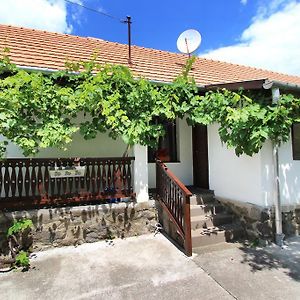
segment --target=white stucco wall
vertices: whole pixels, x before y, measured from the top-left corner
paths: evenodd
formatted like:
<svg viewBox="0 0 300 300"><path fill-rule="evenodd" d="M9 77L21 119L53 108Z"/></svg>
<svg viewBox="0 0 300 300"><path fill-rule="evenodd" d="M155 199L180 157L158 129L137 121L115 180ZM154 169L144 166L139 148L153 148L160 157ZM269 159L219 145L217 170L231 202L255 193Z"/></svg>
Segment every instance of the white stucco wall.
<svg viewBox="0 0 300 300"><path fill-rule="evenodd" d="M42 149L36 156L45 158L52 157L118 157L122 156L126 148L126 144L120 139L114 140L106 134L98 134L96 138L92 140L86 140L78 133L76 133L72 142L67 145L67 150L65 151L55 148ZM16 157L24 157L21 150L14 144L10 144L8 147L7 156L11 158ZM130 157L133 153L133 150L131 148L129 153Z"/></svg>
<svg viewBox="0 0 300 300"><path fill-rule="evenodd" d="M218 132L218 127L217 123L212 125L208 126L208 142L209 164L209 183L210 189L214 190L217 197L220 197L232 200L247 202L263 206L269 205L272 200L272 187L269 179L273 176L271 146L268 142L259 153L251 157L246 155L243 155L239 157L236 156L233 149L229 149L221 143Z"/></svg>
<svg viewBox="0 0 300 300"><path fill-rule="evenodd" d="M192 127L188 126L185 119L183 120L178 120L178 126L179 130L177 131L178 137L177 136L178 146L177 144L178 150L178 154L179 162L171 163L167 163L167 165L174 174L186 185L193 185L193 166L192 143ZM156 186L155 163L148 163L149 177L149 188L155 188Z"/></svg>
<svg viewBox="0 0 300 300"><path fill-rule="evenodd" d="M280 186L281 194L280 192L282 206L283 205L287 206L291 205L300 204L300 160L293 160L292 151L292 144L291 140L283 145L279 148L279 164Z"/></svg>

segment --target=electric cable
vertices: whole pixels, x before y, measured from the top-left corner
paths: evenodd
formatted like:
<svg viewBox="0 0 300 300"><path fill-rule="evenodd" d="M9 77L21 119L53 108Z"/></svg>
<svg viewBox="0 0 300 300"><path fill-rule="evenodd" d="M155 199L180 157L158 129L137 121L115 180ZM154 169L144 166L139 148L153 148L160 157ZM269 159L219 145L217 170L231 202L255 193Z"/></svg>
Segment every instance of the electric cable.
<svg viewBox="0 0 300 300"><path fill-rule="evenodd" d="M97 13L98 13L107 17L117 20L122 23L124 23L124 20L121 19L115 16L111 15L99 10L85 6L82 4L68 0L63 0L66 2L70 4L76 5L91 11Z"/></svg>

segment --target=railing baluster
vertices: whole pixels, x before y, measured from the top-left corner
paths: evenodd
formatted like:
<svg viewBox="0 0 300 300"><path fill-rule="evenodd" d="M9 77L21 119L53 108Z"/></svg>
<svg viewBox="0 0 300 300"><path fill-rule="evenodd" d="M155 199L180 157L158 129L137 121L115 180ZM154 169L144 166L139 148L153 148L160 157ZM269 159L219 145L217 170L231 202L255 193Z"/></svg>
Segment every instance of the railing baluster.
<svg viewBox="0 0 300 300"><path fill-rule="evenodd" d="M3 168L3 164L4 163L0 162L0 168L1 166L0 173L0 196L2 196L2 192L3 180L2 170Z"/></svg>
<svg viewBox="0 0 300 300"><path fill-rule="evenodd" d="M85 176L79 176L69 177L69 174L62 178L50 176L50 171L57 167L62 167L62 171L67 167L72 167L75 159L77 165L77 159L69 158L10 158L0 161L0 209L21 206L19 207L46 205L54 202L49 200L60 200L59 203L64 205L64 199L73 199L74 202L81 201L93 201L113 197L117 193L119 197L126 197L132 195L131 170L133 157L127 158L81 158L78 163L82 166L86 166L86 170ZM78 198L79 190L83 192L82 197ZM42 199L44 201L36 201Z"/></svg>
<svg viewBox="0 0 300 300"><path fill-rule="evenodd" d="M101 165L102 167L102 190L105 194L107 187L107 182L106 177L107 179L107 173L106 166L107 162L106 161Z"/></svg>
<svg viewBox="0 0 300 300"><path fill-rule="evenodd" d="M27 197L29 196L30 186L30 174L29 170L30 164L30 160L27 160L25 163L25 178L24 182L25 192L25 196Z"/></svg>
<svg viewBox="0 0 300 300"><path fill-rule="evenodd" d="M90 180L91 182L90 174L90 166L89 162L87 162L86 167L86 190L89 194L91 192L90 189Z"/></svg>
<svg viewBox="0 0 300 300"><path fill-rule="evenodd" d="M84 191L85 187L85 177L80 177L80 192ZM82 163L82 166L86 166L87 169L87 162L82 160L81 159Z"/></svg>
<svg viewBox="0 0 300 300"><path fill-rule="evenodd" d="M45 162L45 166L44 181L44 185L45 197L48 198L49 194L49 169L48 169L50 165L49 163Z"/></svg>
<svg viewBox="0 0 300 300"><path fill-rule="evenodd" d="M95 163L96 162L92 161L91 168L92 168L91 173L91 187L92 185L91 191L93 195L95 194L96 186L96 174L95 167L96 169Z"/></svg>
<svg viewBox="0 0 300 300"><path fill-rule="evenodd" d="M10 181L11 187L11 197L15 197L17 184L16 171L16 167L18 163L16 162L12 162L11 164L10 162L11 170L12 168L11 173Z"/></svg>
<svg viewBox="0 0 300 300"><path fill-rule="evenodd" d="M5 197L9 197L10 183L9 169L9 165L8 164L10 163L6 163L5 165L4 178L4 185Z"/></svg>
<svg viewBox="0 0 300 300"><path fill-rule="evenodd" d="M36 192L36 186L37 184L35 168L35 164L31 159L31 175L30 179L31 183L31 192L33 197L35 196Z"/></svg>
<svg viewBox="0 0 300 300"><path fill-rule="evenodd" d="M108 168L107 171L107 186L110 192L111 188L111 176L112 178L111 169L111 162L112 161L108 160L107 167Z"/></svg>
<svg viewBox="0 0 300 300"><path fill-rule="evenodd" d="M44 165L44 163L43 162L39 162L38 165L37 183L38 187L38 195L41 196L44 194L44 189L43 178L42 169L42 165Z"/></svg>
<svg viewBox="0 0 300 300"><path fill-rule="evenodd" d="M127 193L131 193L132 187L131 188L132 177L131 172L132 174L131 169L131 165L129 160L127 163Z"/></svg>
<svg viewBox="0 0 300 300"><path fill-rule="evenodd" d="M100 195L101 187L101 162L97 162L97 166L96 179L96 184L97 188L96 195L98 196Z"/></svg>

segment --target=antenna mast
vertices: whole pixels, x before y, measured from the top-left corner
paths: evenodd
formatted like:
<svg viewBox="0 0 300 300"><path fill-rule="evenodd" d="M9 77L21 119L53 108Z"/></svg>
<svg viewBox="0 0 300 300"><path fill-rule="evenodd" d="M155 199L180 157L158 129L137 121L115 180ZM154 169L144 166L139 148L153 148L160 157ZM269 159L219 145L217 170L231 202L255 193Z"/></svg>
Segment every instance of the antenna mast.
<svg viewBox="0 0 300 300"><path fill-rule="evenodd" d="M127 23L128 27L128 63L131 64L132 64L131 55L131 26L132 22L131 20L131 16L126 16L126 20L122 21L125 23Z"/></svg>

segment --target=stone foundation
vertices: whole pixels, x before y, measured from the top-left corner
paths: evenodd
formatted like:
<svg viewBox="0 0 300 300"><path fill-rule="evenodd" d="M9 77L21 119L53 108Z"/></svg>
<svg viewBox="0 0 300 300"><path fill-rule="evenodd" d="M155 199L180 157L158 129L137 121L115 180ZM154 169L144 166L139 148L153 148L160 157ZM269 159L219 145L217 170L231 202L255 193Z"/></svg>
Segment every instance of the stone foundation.
<svg viewBox="0 0 300 300"><path fill-rule="evenodd" d="M257 238L272 241L273 239L275 227L274 226L274 215L271 209L262 207L254 204L237 201L221 198L218 197L218 199L221 203L229 208L239 219L247 234L249 239Z"/></svg>
<svg viewBox="0 0 300 300"><path fill-rule="evenodd" d="M245 228L249 238L260 238L265 240L274 241L275 231L275 212L273 207L267 208L258 206L253 204L230 200L226 199L218 198L221 202L232 210L239 218ZM283 232L285 236L300 235L300 206L288 207L282 206L282 226Z"/></svg>
<svg viewBox="0 0 300 300"><path fill-rule="evenodd" d="M33 250L36 251L51 247L56 247L81 244L94 242L105 239L122 238L153 232L157 221L157 214L154 201L150 201L143 203L125 203L94 205L45 209L41 209L13 212L0 212L0 253L6 254L7 250L6 233L8 228L12 225L14 220L25 218L31 219L34 225L33 232Z"/></svg>
<svg viewBox="0 0 300 300"><path fill-rule="evenodd" d="M286 236L299 235L300 235L300 205L293 207L283 207L283 214L282 221L283 231Z"/></svg>

